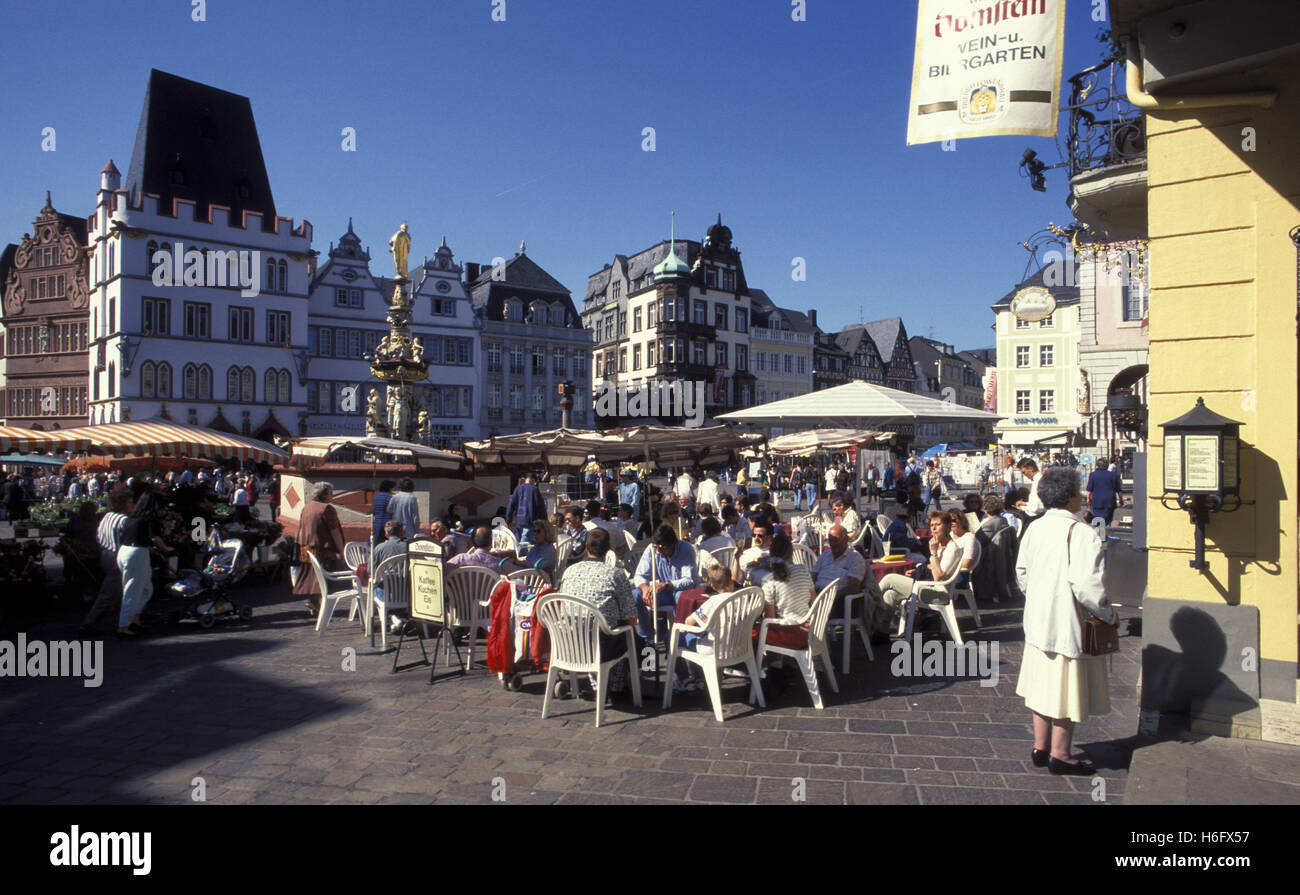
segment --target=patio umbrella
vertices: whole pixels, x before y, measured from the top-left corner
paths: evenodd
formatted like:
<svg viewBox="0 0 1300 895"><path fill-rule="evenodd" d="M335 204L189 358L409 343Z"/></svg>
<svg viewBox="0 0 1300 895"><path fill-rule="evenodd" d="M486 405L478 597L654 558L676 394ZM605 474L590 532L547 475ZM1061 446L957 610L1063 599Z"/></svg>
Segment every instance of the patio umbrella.
<svg viewBox="0 0 1300 895"><path fill-rule="evenodd" d="M6 464L25 465L56 466L62 465L64 461L60 458L41 454L7 454L0 457L0 463Z"/></svg>
<svg viewBox="0 0 1300 895"><path fill-rule="evenodd" d="M374 436L340 436L313 437L296 440L291 447L290 465L300 469L308 469L330 462L333 454L351 452L385 456L413 463L420 470L440 470L455 471L460 469L464 462L464 457L460 454L410 442Z"/></svg>
<svg viewBox="0 0 1300 895"><path fill-rule="evenodd" d="M780 436L769 441L767 447L769 453L782 456L804 456L823 451L841 451L853 447L892 442L896 436L893 432L853 429L814 429L809 431Z"/></svg>
<svg viewBox="0 0 1300 895"><path fill-rule="evenodd" d="M687 464L709 465L731 461L744 449L754 447L763 442L763 435L739 432L727 425L697 428L656 426L641 426L603 431L558 429L537 433L521 433L468 442L463 446L466 455L476 462L509 466L544 465L551 469L581 470L591 455L601 464L648 461L662 468Z"/></svg>
<svg viewBox="0 0 1300 895"><path fill-rule="evenodd" d="M832 427L858 429L884 428L907 424L942 422L995 422L1003 417L974 408L947 402L863 381L855 381L846 384L748 408L720 415L719 420L756 424L779 425L804 423Z"/></svg>
<svg viewBox="0 0 1300 895"><path fill-rule="evenodd" d="M288 461L289 453L257 439L159 419L103 424L63 430L63 436L84 439L89 450L121 456L130 454L139 455L183 457L217 457L258 462L281 463Z"/></svg>

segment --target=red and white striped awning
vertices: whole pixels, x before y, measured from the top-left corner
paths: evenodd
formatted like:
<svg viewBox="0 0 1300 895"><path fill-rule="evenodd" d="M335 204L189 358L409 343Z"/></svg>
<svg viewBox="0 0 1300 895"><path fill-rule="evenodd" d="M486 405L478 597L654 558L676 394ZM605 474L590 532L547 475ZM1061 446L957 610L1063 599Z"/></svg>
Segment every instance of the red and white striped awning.
<svg viewBox="0 0 1300 895"><path fill-rule="evenodd" d="M8 453L12 451L26 452L43 451L47 452L80 451L89 450L90 443L87 438L70 436L71 430L38 431L19 427L0 426L0 453Z"/></svg>
<svg viewBox="0 0 1300 895"><path fill-rule="evenodd" d="M134 454L203 458L232 458L257 462L282 463L288 460L288 452L256 439L200 427L156 419L136 422L122 422L87 426L62 431L64 437L74 436L86 440L90 451L119 455Z"/></svg>

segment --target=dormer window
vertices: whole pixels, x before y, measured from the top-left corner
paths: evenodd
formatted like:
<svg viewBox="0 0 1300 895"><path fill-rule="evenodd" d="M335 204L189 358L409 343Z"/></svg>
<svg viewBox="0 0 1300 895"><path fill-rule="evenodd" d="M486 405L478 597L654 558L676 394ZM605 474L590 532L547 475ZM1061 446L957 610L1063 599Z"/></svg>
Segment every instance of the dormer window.
<svg viewBox="0 0 1300 895"><path fill-rule="evenodd" d="M523 318L523 313L522 302L517 299L512 299L507 300L505 308L505 318L507 322L522 322Z"/></svg>

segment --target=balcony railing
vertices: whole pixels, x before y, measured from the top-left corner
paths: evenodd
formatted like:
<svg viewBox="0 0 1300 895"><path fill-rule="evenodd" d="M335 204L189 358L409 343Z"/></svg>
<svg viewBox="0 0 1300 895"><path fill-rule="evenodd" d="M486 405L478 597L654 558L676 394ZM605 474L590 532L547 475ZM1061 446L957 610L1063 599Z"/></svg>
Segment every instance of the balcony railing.
<svg viewBox="0 0 1300 895"><path fill-rule="evenodd" d="M1067 108L1070 114L1067 138L1068 165L1071 178L1087 172L1146 159L1145 120L1142 112L1127 100L1122 62L1093 66L1070 77L1071 93Z"/></svg>
<svg viewBox="0 0 1300 895"><path fill-rule="evenodd" d="M811 335L807 333L800 333L795 331L771 329L764 327L755 327L750 330L751 339L755 341L778 342L807 345L811 343Z"/></svg>

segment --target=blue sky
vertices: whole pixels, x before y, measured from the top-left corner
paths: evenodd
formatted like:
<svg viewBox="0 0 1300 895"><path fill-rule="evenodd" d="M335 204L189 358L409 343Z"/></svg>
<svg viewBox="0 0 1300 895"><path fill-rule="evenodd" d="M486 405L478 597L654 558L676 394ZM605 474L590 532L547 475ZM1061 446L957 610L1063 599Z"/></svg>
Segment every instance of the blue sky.
<svg viewBox="0 0 1300 895"><path fill-rule="evenodd" d="M191 21L191 0L121 0L114 2L33 4L9 8L0 58L3 122L0 132L0 244L19 240L50 189L60 212L89 214L100 169L110 156L125 172L151 67L250 96L279 213L312 221L321 252L346 229L348 216L372 251L374 272L391 275L385 240L403 220L414 234L413 256L432 254L444 233L460 261L509 256L526 239L529 255L581 298L587 277L620 253L631 254L668 235L670 210L677 210L678 233L698 240L719 211L733 231L750 283L795 310L817 308L823 329L900 314L912 335L932 335L963 348L992 344L990 305L1021 279L1028 255L1017 243L1049 222L1067 223L1065 171L1048 172L1048 193L1032 192L1016 165L1030 145L1050 164L1061 158L1052 140L1011 136L960 141L956 152L904 145L916 21L914 0L807 0L807 22L792 22L790 0L506 0L506 22L492 22L493 0L206 2L206 22ZM1091 0L1068 0L1065 76L1100 58ZM791 281L791 261L798 255L807 261L807 281ZM357 152L341 151L342 128L355 127ZM41 131L56 128L57 151L41 152ZM656 128L656 152L642 152L642 128Z"/></svg>

